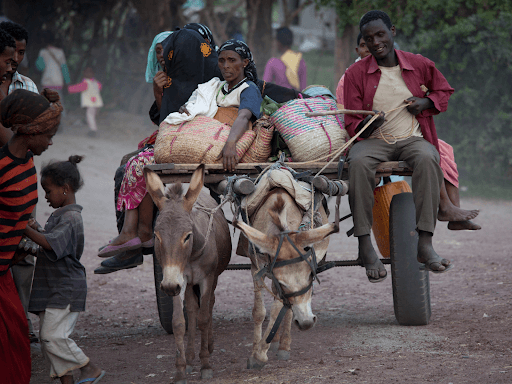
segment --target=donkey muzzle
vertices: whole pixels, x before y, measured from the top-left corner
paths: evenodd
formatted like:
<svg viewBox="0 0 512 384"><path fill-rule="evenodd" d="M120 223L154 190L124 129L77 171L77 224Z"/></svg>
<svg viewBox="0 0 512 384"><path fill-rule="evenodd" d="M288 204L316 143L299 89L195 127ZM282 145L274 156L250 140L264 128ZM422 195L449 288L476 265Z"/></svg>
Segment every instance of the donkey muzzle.
<svg viewBox="0 0 512 384"><path fill-rule="evenodd" d="M175 265L170 267L164 267L163 272L163 277L162 281L160 285L161 290L170 296L175 296L179 295L184 287L184 283L185 283L182 271L180 271Z"/></svg>

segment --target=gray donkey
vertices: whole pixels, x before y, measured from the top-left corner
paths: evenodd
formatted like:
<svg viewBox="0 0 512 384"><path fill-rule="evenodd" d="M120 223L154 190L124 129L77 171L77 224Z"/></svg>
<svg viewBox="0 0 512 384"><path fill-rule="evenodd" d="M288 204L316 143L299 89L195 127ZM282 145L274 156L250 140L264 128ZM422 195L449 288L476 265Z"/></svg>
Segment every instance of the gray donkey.
<svg viewBox="0 0 512 384"><path fill-rule="evenodd" d="M213 371L208 360L213 350L212 313L215 300L214 293L219 275L224 271L230 260L231 254L231 239L227 222L221 209L215 212L211 232L206 240L210 216L201 207L211 209L216 207L216 201L202 190L204 183L204 165L200 165L193 173L188 191L183 195L182 184L173 184L164 195L164 186L157 174L148 169L144 169L147 189L160 213L155 225L155 255L162 268L163 274L161 289L169 295L173 296L173 316L172 323L177 349L175 382L181 384L186 383L186 372L190 372L195 355L194 346L196 323L201 333L201 347L199 355L201 362L201 378L206 379L213 378ZM184 338L186 326L183 310L184 301L188 316L188 341L185 353ZM193 289L194 285L199 287L200 295L199 300Z"/></svg>

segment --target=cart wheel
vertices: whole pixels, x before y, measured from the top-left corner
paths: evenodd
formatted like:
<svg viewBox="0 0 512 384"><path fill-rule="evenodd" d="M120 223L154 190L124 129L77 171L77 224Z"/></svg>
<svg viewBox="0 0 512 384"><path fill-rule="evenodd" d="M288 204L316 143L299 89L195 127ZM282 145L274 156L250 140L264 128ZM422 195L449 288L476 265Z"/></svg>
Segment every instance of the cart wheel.
<svg viewBox="0 0 512 384"><path fill-rule="evenodd" d="M419 270L421 264L417 260L417 254L418 234L416 230L415 209L412 193L401 193L393 197L390 208L390 242L391 264L394 307L395 317L400 325L428 325L431 314L430 289L428 271Z"/></svg>
<svg viewBox="0 0 512 384"><path fill-rule="evenodd" d="M168 295L160 289L160 285L163 278L163 274L162 269L155 255L153 255L154 272L154 276L156 297L157 304L160 322L165 331L169 334L173 334L172 322L173 312L173 297Z"/></svg>

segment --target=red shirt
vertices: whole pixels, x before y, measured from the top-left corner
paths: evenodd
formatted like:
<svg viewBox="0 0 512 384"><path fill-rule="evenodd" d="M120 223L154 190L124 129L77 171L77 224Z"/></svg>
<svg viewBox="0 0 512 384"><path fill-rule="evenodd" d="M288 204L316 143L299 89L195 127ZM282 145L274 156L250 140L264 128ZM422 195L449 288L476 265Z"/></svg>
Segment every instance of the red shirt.
<svg viewBox="0 0 512 384"><path fill-rule="evenodd" d="M426 97L426 91L421 89L423 84L428 90L428 98L434 102L434 108L425 110L416 116L424 138L435 146L439 150L438 140L434 122L433 116L447 110L449 98L454 91L440 71L436 69L434 62L418 54L395 50L405 83L413 96L422 98ZM345 74L344 87L344 108L351 110L372 110L374 97L380 80L381 73L376 60L373 56L369 56L355 63L348 68ZM344 115L346 131L353 137L356 129L365 116L361 115L351 115Z"/></svg>

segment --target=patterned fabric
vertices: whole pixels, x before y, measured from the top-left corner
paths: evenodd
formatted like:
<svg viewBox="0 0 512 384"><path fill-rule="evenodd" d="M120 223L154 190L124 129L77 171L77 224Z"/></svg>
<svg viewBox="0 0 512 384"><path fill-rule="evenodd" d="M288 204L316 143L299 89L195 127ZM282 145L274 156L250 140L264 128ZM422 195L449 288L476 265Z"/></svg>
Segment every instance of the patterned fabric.
<svg viewBox="0 0 512 384"><path fill-rule="evenodd" d="M145 77L147 83L153 83L153 79L156 75L156 73L162 70L162 69L156 58L156 45L163 42L167 37L174 32L166 31L156 35L149 50L148 55Z"/></svg>
<svg viewBox="0 0 512 384"><path fill-rule="evenodd" d="M46 223L44 235L51 247L51 251L40 248L38 252L29 307L29 311L36 313L51 308L65 309L69 304L72 312L84 311L87 291L86 276L85 268L80 262L84 247L84 228L81 214L82 206L75 204L70 204L54 211Z"/></svg>
<svg viewBox="0 0 512 384"><path fill-rule="evenodd" d="M117 211L129 210L137 208L147 193L145 180L143 172L144 167L147 165L155 164L154 155L154 148L151 146L131 158L126 165L125 175L122 182L117 202Z"/></svg>
<svg viewBox="0 0 512 384"><path fill-rule="evenodd" d="M9 150L7 144L0 149L0 276L6 274L29 219L38 199L37 190L37 176L31 152L28 152L26 157L22 159L15 157Z"/></svg>
<svg viewBox="0 0 512 384"><path fill-rule="evenodd" d="M22 134L42 134L51 130L58 122L63 109L58 92L48 89L44 89L41 95L26 90L20 89L13 92L1 101L0 105L1 117L1 122L4 127L9 128L15 133Z"/></svg>
<svg viewBox="0 0 512 384"><path fill-rule="evenodd" d="M440 139L439 140L439 151L441 159L440 165L443 172L444 178L453 185L458 188L459 186L459 176L456 161L455 163L453 148L452 146Z"/></svg>
<svg viewBox="0 0 512 384"><path fill-rule="evenodd" d="M249 63L244 70L244 75L250 80L256 83L258 79L256 68L251 51L246 43L240 40L231 39L223 43L218 50L219 54L223 51L230 50L235 52L239 54L242 59L248 59Z"/></svg>
<svg viewBox="0 0 512 384"><path fill-rule="evenodd" d="M1 383L8 384L29 384L31 375L31 363L30 342L28 336L28 327L26 317L11 274L9 273L0 276L0 341Z"/></svg>
<svg viewBox="0 0 512 384"><path fill-rule="evenodd" d="M23 89L39 94L36 84L29 78L20 74L16 71L12 77L12 81L10 85L8 90L8 94L12 93L14 90L19 89Z"/></svg>
<svg viewBox="0 0 512 384"><path fill-rule="evenodd" d="M210 29L205 25L197 23L188 23L190 24L186 24L183 28L185 29L189 29L197 31L204 39L208 39L213 47L217 48L214 39L213 35Z"/></svg>

